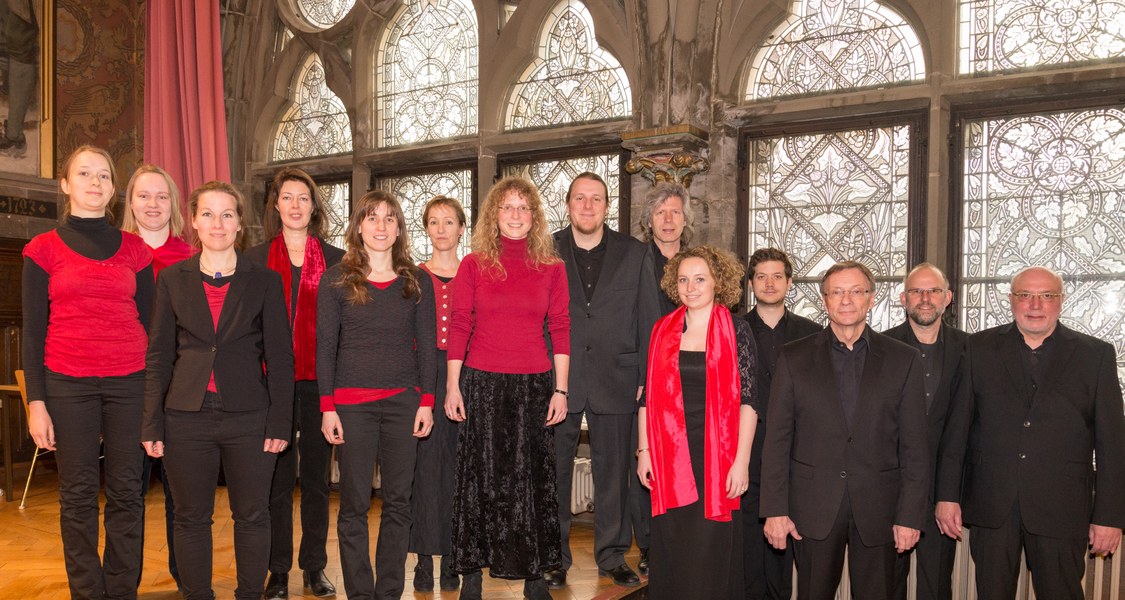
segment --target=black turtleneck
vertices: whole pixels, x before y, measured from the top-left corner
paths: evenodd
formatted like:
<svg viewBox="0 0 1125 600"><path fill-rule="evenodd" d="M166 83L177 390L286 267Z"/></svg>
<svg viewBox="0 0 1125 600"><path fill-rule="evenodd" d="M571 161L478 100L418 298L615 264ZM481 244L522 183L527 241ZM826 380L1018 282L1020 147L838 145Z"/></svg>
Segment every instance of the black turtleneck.
<svg viewBox="0 0 1125 600"><path fill-rule="evenodd" d="M31 259L25 258L23 262L22 291L24 367L27 376L28 398L41 399L45 397L44 384L31 374L37 369L29 369L28 365L42 365L44 361L44 350L50 310L48 296L49 274ZM57 229L59 236L66 246L83 256L95 260L104 260L114 255L120 248L122 241L122 232L111 225L107 217L93 218L81 218L70 215ZM135 299L140 320L147 333L156 285L151 264L136 274L136 286Z"/></svg>

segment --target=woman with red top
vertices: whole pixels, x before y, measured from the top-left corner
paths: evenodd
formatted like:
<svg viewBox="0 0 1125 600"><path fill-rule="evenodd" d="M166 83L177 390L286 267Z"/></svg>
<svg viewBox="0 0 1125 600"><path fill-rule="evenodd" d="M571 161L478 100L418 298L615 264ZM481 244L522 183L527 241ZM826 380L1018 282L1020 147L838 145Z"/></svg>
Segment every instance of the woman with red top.
<svg viewBox="0 0 1125 600"><path fill-rule="evenodd" d="M142 444L150 457L163 458L175 505L174 543L184 596L189 600L212 600L212 520L219 467L223 468L233 520L238 599L260 599L267 568L270 536L269 489L277 454L287 447L292 425L293 375L292 344L281 281L277 274L246 259L234 250L241 227L243 200L240 192L228 183L211 181L193 191L190 198L192 220L201 253L163 270L158 279L151 338L148 350Z"/></svg>
<svg viewBox="0 0 1125 600"><path fill-rule="evenodd" d="M537 189L527 180L509 176L494 185L484 203L472 238L473 253L463 260L456 276L448 351L448 377L445 415L461 423L458 444L457 491L454 498L452 556L456 570L465 574L460 598L481 598L481 570L488 566L492 577L525 580L523 596L537 600L550 598L543 572L561 566L561 553L555 470L553 427L566 417L570 342L569 296L565 269L555 250ZM551 350L543 333L546 321Z"/></svg>
<svg viewBox="0 0 1125 600"><path fill-rule="evenodd" d="M441 555L440 584L441 591L453 591L459 588L459 579L450 556L452 513L456 469L457 425L442 412L435 414L432 434L418 443L412 498L412 525L409 551L419 555L414 574L414 591L419 592L432 591L434 584L433 555ZM467 221L462 205L453 198L438 195L427 203L423 212L423 222L432 246L431 258L419 266L430 276L435 291L437 334L437 360L436 405L443 406L445 399L448 335L452 310L452 291L453 281L461 261L458 251Z"/></svg>
<svg viewBox="0 0 1125 600"><path fill-rule="evenodd" d="M740 300L743 264L729 254L705 245L683 250L670 259L661 283L663 291L682 305L655 323L649 349L647 380L639 412L638 477L651 492L652 513L648 594L655 599L701 598L732 599L744 597L740 496L747 491L749 458L756 425L756 349L751 328L744 319L733 319L728 307Z"/></svg>
<svg viewBox="0 0 1125 600"><path fill-rule="evenodd" d="M129 209L125 211L121 229L139 235L152 251L154 276L164 268L189 257L197 251L181 237L184 223L180 208L178 188L168 173L158 166L147 164L140 167L134 172L127 185L126 194Z"/></svg>
<svg viewBox="0 0 1125 600"><path fill-rule="evenodd" d="M321 205L315 182L306 172L296 168L284 168L277 172L270 186L263 221L263 231L267 241L246 251L246 258L281 274L293 336L295 375L294 424L301 434L293 446L279 454L270 494L271 536L269 575L265 591L265 600L288 598L288 576L293 560L293 498L299 471L301 486L301 539L297 562L303 573L303 585L316 597L335 595L335 587L324 573L328 558L326 549L329 517L329 483L331 448L320 433L321 415L316 373L316 309L320 279L326 269L338 263L345 252L324 241L328 218Z"/></svg>
<svg viewBox="0 0 1125 600"><path fill-rule="evenodd" d="M57 451L61 533L71 598L136 598L141 566L143 520L142 471L143 453L136 442L143 405L146 334L153 294L152 256L140 237L114 228L108 208L114 197L115 175L111 158L105 150L84 145L72 153L62 165L61 191L69 198L63 206L63 222L54 230L34 237L24 249L22 284L23 322L22 360L26 378L30 435L39 448ZM105 562L99 557L99 445L104 441L105 466Z"/></svg>
<svg viewBox="0 0 1125 600"><path fill-rule="evenodd" d="M321 392L322 432L330 444L339 445L340 491L338 530L344 585L349 599L399 599L403 593L411 520L410 502L417 444L416 439L428 436L432 427L436 370L435 309L433 287L429 277L412 263L402 208L392 194L371 190L356 203L345 236L347 251L340 264L324 272L318 298L317 376ZM377 460L381 479L382 507L373 578L369 548L368 521L373 474Z"/></svg>

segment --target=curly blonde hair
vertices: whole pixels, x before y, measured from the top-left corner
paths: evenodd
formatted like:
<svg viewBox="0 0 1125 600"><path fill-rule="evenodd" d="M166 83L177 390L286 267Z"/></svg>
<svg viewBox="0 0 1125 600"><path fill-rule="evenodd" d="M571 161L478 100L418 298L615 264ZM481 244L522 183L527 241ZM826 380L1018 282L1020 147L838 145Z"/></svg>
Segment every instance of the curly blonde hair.
<svg viewBox="0 0 1125 600"><path fill-rule="evenodd" d="M682 250L668 261L660 284L662 290L678 305L682 305L678 289L678 270L683 260L690 258L700 258L706 262L714 279L715 293L715 300L728 307L738 304L742 296L742 282L745 271L743 264L730 252L709 246L697 246Z"/></svg>
<svg viewBox="0 0 1125 600"><path fill-rule="evenodd" d="M485 272L495 279L505 279L506 273L499 260L501 249L499 221L499 206L509 192L514 192L525 200L532 212L532 224L528 235L527 262L533 268L556 263L560 261L553 239L548 229L547 222L538 190L529 180L517 177L506 177L497 182L490 190L480 210L478 218L473 230L471 246Z"/></svg>

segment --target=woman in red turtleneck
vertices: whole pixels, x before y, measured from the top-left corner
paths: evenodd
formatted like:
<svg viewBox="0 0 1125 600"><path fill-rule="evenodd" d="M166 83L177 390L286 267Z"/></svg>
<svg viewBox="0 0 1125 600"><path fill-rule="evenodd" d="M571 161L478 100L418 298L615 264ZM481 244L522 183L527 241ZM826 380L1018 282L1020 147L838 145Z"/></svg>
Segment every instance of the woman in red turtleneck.
<svg viewBox="0 0 1125 600"><path fill-rule="evenodd" d="M553 427L566 417L570 345L567 277L548 231L538 191L528 180L508 177L494 185L483 205L473 236L473 252L462 261L455 280L448 352L447 417L461 423L458 447L457 490L454 501L452 558L457 571L465 574L460 598L481 598L481 568L489 567L491 576L525 580L524 597L539 600L550 598L542 572L561 566L561 552L554 464ZM545 320L551 347L543 334Z"/></svg>

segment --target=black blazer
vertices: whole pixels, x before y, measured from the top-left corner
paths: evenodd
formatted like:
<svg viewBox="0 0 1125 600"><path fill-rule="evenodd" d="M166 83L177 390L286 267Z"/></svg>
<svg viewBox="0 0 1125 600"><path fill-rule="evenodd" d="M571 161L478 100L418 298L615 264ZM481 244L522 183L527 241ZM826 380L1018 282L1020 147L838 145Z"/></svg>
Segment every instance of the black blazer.
<svg viewBox="0 0 1125 600"><path fill-rule="evenodd" d="M927 413L927 436L929 451L931 474L936 474L939 449L942 436L949 416L953 394L959 381L960 364L964 357L968 334L942 323L940 336L943 344L942 371L939 383ZM905 322L884 332L888 336L913 346L917 339L909 323ZM929 499L932 504L935 498L936 476L929 488Z"/></svg>
<svg viewBox="0 0 1125 600"><path fill-rule="evenodd" d="M239 255L236 269L220 314L217 333L209 308L199 267L199 254L166 268L159 275L147 357L145 404L142 432L142 441L162 441L164 437L164 412L166 408L187 411L200 411L212 369L226 411L236 412L268 409L263 438L289 439L292 432L292 408L294 385L292 340L280 275Z"/></svg>
<svg viewBox="0 0 1125 600"><path fill-rule="evenodd" d="M652 259L645 244L633 238L606 228L606 247L604 260L591 302L587 305L574 255L572 230L568 227L554 234L556 247L565 265L570 293L571 347L568 410L573 413L589 409L598 414L629 414L636 410L637 387L644 385L648 345L654 323L660 315Z"/></svg>
<svg viewBox="0 0 1125 600"><path fill-rule="evenodd" d="M828 329L783 346L771 388L762 468L761 517L790 516L801 536L824 540L830 531L845 493L849 493L855 522L865 545L879 545L893 542L893 524L919 529L933 516L926 501L930 478L926 449L924 393L920 360L917 350L868 329L869 340L856 411L849 431L838 395L830 354L833 335Z"/></svg>
<svg viewBox="0 0 1125 600"><path fill-rule="evenodd" d="M1125 527L1125 419L1113 345L1059 325L1055 331L1049 372L1042 388L1035 391L1025 373L1020 354L1022 336L1014 322L971 335L953 408L942 441L938 470L937 500L960 502L965 523L991 528L1000 527L1018 498L1023 524L1031 534L1086 539L1090 523L1114 527ZM1097 473L1093 468L1091 457L1096 457Z"/></svg>

